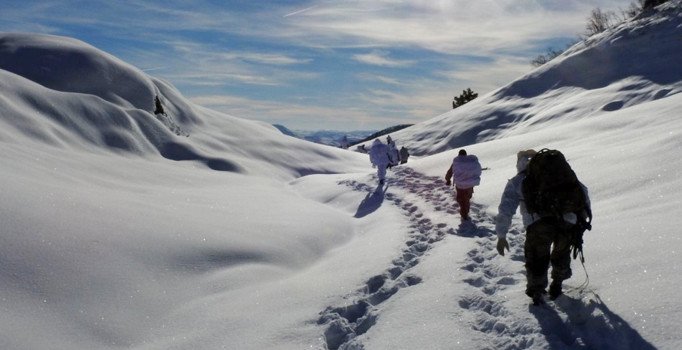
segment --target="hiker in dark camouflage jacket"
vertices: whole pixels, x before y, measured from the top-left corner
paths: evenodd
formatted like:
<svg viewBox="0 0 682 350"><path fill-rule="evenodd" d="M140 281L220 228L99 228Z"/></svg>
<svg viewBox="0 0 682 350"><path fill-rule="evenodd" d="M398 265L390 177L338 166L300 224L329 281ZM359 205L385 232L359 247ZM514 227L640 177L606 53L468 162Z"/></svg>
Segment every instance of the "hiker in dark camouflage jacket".
<svg viewBox="0 0 682 350"><path fill-rule="evenodd" d="M505 236L510 228L512 217L520 206L520 212L527 232L524 247L524 252L526 264L527 282L526 294L535 300L539 295L547 293L548 280L547 275L550 264L552 268L551 276L553 281L550 287L550 299L556 299L562 292L562 281L571 277L570 258L571 251L570 230L579 229L577 223L578 219L576 215L572 213L564 214L563 218L549 217L543 217L528 212L523 197L522 185L526 174L526 168L531 158L537 153L533 150L528 150L517 153L517 175L508 181L503 193L496 219L496 233L498 237L497 249L500 255L504 255L505 248L509 252L509 244ZM590 206L587 188L581 184L585 195L586 207Z"/></svg>

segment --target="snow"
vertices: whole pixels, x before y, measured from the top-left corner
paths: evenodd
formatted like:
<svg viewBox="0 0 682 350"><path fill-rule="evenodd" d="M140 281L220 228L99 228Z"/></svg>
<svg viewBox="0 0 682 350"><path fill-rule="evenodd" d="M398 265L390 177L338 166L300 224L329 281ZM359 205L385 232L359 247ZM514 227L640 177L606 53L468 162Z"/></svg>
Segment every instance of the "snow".
<svg viewBox="0 0 682 350"><path fill-rule="evenodd" d="M391 135L399 147L405 145L419 156L389 171L387 185L380 188L366 155L282 136L273 126L229 116L190 103L174 87L84 43L64 37L10 33L0 34L0 343L2 349L413 349L677 349L682 347L679 331L682 308L677 301L680 278L682 172L681 141L682 70L673 58L682 54L680 1L676 1L575 47L560 58L507 85L456 110ZM515 172L515 153L523 148L560 148L591 193L595 229L585 234L586 275L578 261L573 260L573 277L566 282L566 294L545 307L532 307L524 293L523 228L517 215L509 235L512 252L503 258L495 252L494 218L504 184ZM478 157L486 169L473 197L473 224L460 224L452 190L444 185L443 176L460 146ZM585 62L596 70L559 83L557 72L575 72ZM156 117L151 112L154 96L159 95L169 115ZM606 65L598 57L613 57Z"/></svg>

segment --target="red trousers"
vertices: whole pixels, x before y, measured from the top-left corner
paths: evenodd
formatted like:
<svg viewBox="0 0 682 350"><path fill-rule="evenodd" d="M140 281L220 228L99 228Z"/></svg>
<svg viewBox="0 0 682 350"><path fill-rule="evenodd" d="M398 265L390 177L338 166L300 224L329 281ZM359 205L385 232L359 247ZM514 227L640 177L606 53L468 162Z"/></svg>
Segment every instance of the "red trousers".
<svg viewBox="0 0 682 350"><path fill-rule="evenodd" d="M462 219L468 219L469 217L470 205L470 201L472 197L474 191L474 187L464 189L456 187L456 200L460 208L460 214Z"/></svg>

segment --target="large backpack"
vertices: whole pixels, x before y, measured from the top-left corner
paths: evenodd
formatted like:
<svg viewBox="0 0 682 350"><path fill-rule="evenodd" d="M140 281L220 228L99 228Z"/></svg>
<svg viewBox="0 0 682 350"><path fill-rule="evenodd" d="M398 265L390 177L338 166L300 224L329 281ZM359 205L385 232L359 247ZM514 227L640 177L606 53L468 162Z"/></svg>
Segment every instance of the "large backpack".
<svg viewBox="0 0 682 350"><path fill-rule="evenodd" d="M585 194L577 177L561 152L557 150L543 149L532 157L528 164L522 189L526 208L531 213L537 214L543 217L549 216L560 217L567 213L576 213L579 217L587 211Z"/></svg>
<svg viewBox="0 0 682 350"><path fill-rule="evenodd" d="M529 213L537 214L542 217L554 217L563 222L563 215L567 213L575 213L578 220L577 224L569 228L564 226L566 233L570 235L570 243L574 259L579 255L582 262L584 262L584 257L582 253L583 235L584 230L591 230L592 213L586 202L586 195L579 180L561 152L557 150L543 149L534 155L529 162L526 171L526 176L523 181L522 190L526 207Z"/></svg>

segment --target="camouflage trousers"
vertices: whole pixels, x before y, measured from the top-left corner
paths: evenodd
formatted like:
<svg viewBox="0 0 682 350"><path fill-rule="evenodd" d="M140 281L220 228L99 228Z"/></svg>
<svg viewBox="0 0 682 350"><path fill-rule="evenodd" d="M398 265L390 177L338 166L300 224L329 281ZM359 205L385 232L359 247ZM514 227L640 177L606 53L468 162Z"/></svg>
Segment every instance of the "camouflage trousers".
<svg viewBox="0 0 682 350"><path fill-rule="evenodd" d="M550 263L552 267L551 278L557 283L561 283L562 281L571 277L572 273L570 266L571 258L571 243L570 232L574 225L567 224L562 220L551 217L543 218L528 226L524 248L525 258L525 264L527 275L527 285L526 294L531 296L536 292L544 292L548 284L548 272Z"/></svg>
<svg viewBox="0 0 682 350"><path fill-rule="evenodd" d="M464 219L469 219L469 213L471 204L471 199L473 195L474 189L473 187L469 188L462 188L456 187L456 200L459 206L460 216Z"/></svg>

